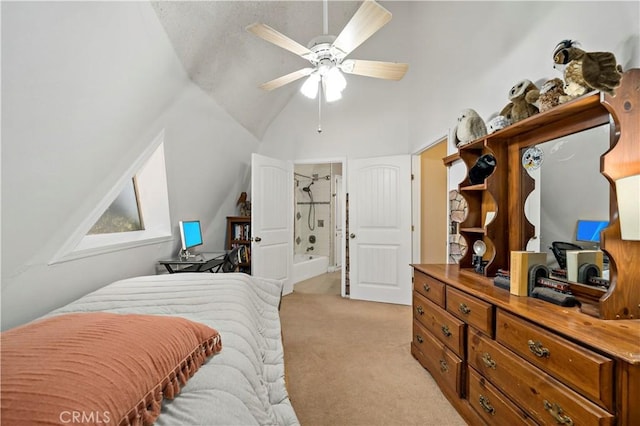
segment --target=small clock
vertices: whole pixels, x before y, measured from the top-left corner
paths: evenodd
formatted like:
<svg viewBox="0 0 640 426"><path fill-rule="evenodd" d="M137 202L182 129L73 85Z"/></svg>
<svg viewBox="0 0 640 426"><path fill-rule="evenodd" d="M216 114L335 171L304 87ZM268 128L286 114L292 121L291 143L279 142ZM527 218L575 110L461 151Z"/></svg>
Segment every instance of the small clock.
<svg viewBox="0 0 640 426"><path fill-rule="evenodd" d="M527 170L534 170L539 168L543 162L543 158L544 154L542 150L536 146L526 149L522 157L522 163L523 167Z"/></svg>

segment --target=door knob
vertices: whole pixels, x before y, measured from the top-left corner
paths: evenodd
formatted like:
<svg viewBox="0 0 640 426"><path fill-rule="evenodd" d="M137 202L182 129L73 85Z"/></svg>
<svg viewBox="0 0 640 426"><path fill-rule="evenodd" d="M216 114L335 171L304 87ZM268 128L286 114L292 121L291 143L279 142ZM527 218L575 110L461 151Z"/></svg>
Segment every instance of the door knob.
<svg viewBox="0 0 640 426"><path fill-rule="evenodd" d="M254 237L253 241L258 242L262 241L261 240L261 238L259 237Z"/></svg>
<svg viewBox="0 0 640 426"><path fill-rule="evenodd" d="M351 233L350 236L351 239L353 239L357 236L353 233Z"/></svg>

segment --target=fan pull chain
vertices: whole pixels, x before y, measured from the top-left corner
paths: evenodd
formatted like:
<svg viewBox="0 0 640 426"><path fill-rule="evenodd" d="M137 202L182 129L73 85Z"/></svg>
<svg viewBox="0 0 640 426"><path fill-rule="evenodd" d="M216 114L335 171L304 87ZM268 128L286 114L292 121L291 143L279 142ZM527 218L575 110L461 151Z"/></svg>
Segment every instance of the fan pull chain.
<svg viewBox="0 0 640 426"><path fill-rule="evenodd" d="M323 91L321 86L318 92L318 127L317 131L318 133L322 133L321 122L321 111L322 97ZM320 82L317 84L321 84Z"/></svg>

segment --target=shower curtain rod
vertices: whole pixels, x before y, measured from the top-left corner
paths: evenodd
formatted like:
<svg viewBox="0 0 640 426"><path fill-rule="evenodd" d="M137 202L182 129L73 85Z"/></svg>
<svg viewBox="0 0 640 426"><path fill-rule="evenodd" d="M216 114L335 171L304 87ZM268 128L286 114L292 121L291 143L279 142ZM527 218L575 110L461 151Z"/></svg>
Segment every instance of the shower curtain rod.
<svg viewBox="0 0 640 426"><path fill-rule="evenodd" d="M305 175L299 174L301 173L294 172L294 176L295 175L309 179L313 179L314 178Z"/></svg>
<svg viewBox="0 0 640 426"><path fill-rule="evenodd" d="M324 176L320 177L311 177L295 172L294 171L294 175L295 175L309 179L314 180L324 179L329 180L331 176L329 175Z"/></svg>

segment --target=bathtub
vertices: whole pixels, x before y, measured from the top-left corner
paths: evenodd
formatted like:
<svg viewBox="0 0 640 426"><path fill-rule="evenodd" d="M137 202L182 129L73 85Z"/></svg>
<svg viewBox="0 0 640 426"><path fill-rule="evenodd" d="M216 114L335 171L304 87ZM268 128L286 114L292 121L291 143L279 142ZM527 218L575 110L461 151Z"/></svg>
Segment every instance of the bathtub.
<svg viewBox="0 0 640 426"><path fill-rule="evenodd" d="M294 284L328 272L329 260L328 256L309 255L301 254L294 255L293 272L293 282Z"/></svg>

